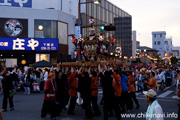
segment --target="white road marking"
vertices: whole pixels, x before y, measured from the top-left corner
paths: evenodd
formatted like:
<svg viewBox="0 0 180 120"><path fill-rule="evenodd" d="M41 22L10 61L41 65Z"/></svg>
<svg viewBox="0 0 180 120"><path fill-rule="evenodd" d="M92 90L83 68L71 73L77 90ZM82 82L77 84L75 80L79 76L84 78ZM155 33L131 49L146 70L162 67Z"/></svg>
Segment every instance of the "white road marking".
<svg viewBox="0 0 180 120"><path fill-rule="evenodd" d="M156 97L165 97L173 92L174 91L167 90L169 91L167 91L163 93Z"/></svg>

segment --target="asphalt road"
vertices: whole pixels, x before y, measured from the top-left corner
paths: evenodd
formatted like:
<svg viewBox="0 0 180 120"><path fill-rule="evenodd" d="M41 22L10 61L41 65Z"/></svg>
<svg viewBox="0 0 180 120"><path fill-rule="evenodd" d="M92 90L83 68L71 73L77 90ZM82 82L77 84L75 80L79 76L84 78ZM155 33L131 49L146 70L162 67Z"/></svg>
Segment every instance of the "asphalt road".
<svg viewBox="0 0 180 120"><path fill-rule="evenodd" d="M4 115L4 120L41 120L40 115L41 110L43 102L43 93L37 94L32 93L31 95L24 95L23 92L20 92L15 95L14 100L15 110L13 111L8 111L3 113ZM177 117L178 108L177 103L178 105L178 99L173 96L175 96L174 89L173 87L172 87L158 93L158 101L162 107L164 114L165 112L166 117L170 117L163 120L176 120L178 119L174 117ZM126 115L131 115L129 114L136 115L136 118L128 118L127 116L122 120L145 120L145 119L141 113L145 113L147 109L148 104L146 103L145 96L141 94L137 94L137 98L138 98L140 104L140 108L137 110L138 109L134 109L130 112L127 112ZM63 111L60 117L57 117L57 120L82 120L85 114L84 110L79 106L77 106L75 110L75 115L73 116L69 116L67 115L67 111ZM103 120L103 116L102 115L98 117L95 117L95 120ZM0 109L2 106L2 101L3 97L4 96L0 95ZM99 100L101 99L102 95L101 91L99 94ZM108 120L115 120L115 117L112 117ZM50 120L50 116L48 115L46 120ZM102 111L102 107L103 106L99 105L100 110ZM173 114L174 112L174 116Z"/></svg>

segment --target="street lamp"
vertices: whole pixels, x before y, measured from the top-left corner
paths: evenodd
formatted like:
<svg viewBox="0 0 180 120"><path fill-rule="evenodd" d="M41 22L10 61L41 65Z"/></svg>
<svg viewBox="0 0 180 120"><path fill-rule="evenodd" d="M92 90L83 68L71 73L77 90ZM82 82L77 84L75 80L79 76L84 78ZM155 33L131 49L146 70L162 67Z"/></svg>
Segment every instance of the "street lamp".
<svg viewBox="0 0 180 120"><path fill-rule="evenodd" d="M100 0L95 0L94 3L94 4L98 4L102 1Z"/></svg>

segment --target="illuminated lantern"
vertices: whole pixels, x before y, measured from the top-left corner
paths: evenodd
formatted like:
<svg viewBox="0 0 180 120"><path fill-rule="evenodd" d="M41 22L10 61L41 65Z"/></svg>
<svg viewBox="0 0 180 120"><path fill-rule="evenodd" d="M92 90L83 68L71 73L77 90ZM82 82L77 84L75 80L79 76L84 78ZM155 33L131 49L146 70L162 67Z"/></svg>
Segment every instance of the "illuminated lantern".
<svg viewBox="0 0 180 120"><path fill-rule="evenodd" d="M104 39L104 35L99 35L99 40L101 43Z"/></svg>
<svg viewBox="0 0 180 120"><path fill-rule="evenodd" d="M23 65L26 64L26 60L22 60L21 62Z"/></svg>
<svg viewBox="0 0 180 120"><path fill-rule="evenodd" d="M74 35L73 37L72 35L72 42L73 44L77 44L77 40Z"/></svg>
<svg viewBox="0 0 180 120"><path fill-rule="evenodd" d="M116 40L115 38L111 38L111 44L114 45Z"/></svg>
<svg viewBox="0 0 180 120"><path fill-rule="evenodd" d="M95 22L93 17L92 16L89 20L89 24L93 25L94 23Z"/></svg>
<svg viewBox="0 0 180 120"><path fill-rule="evenodd" d="M78 52L75 52L75 56L79 55L78 54Z"/></svg>

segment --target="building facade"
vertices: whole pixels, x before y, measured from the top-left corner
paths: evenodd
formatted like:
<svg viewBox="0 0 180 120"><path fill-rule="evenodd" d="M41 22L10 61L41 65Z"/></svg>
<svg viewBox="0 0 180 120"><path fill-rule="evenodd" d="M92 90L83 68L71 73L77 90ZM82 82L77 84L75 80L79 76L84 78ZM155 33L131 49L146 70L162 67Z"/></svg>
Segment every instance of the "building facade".
<svg viewBox="0 0 180 120"><path fill-rule="evenodd" d="M166 32L164 31L158 31L156 32L152 32L152 45L153 49L155 49L159 51L158 54L159 56L160 54L162 58L166 55L164 54L168 54L168 56L171 56L172 54L172 49L173 47L172 42L172 38L166 38Z"/></svg>
<svg viewBox="0 0 180 120"><path fill-rule="evenodd" d="M142 63L153 63L153 60L149 58L156 58L157 54L158 56L158 51L154 49L144 46L141 46L136 48L141 51L140 60Z"/></svg>
<svg viewBox="0 0 180 120"><path fill-rule="evenodd" d="M28 0L27 3L20 4L20 3L15 4L11 1L17 2L13 0L7 2L4 0L4 2L0 2L0 11L4 11L0 15L0 19L1 23L0 25L1 29L0 36L0 51L1 63L5 64L8 67L12 67L15 65L29 65L41 60L44 59L52 63L56 63L64 61L71 61L71 51L73 51L73 45L71 41L71 38L70 34L74 34L75 30L75 26L76 16L51 8L52 1L46 0L42 2L39 0ZM44 8L40 9L35 9L39 6L44 6L41 4L45 4L46 1L48 5L45 10ZM26 62L21 63L25 60Z"/></svg>

